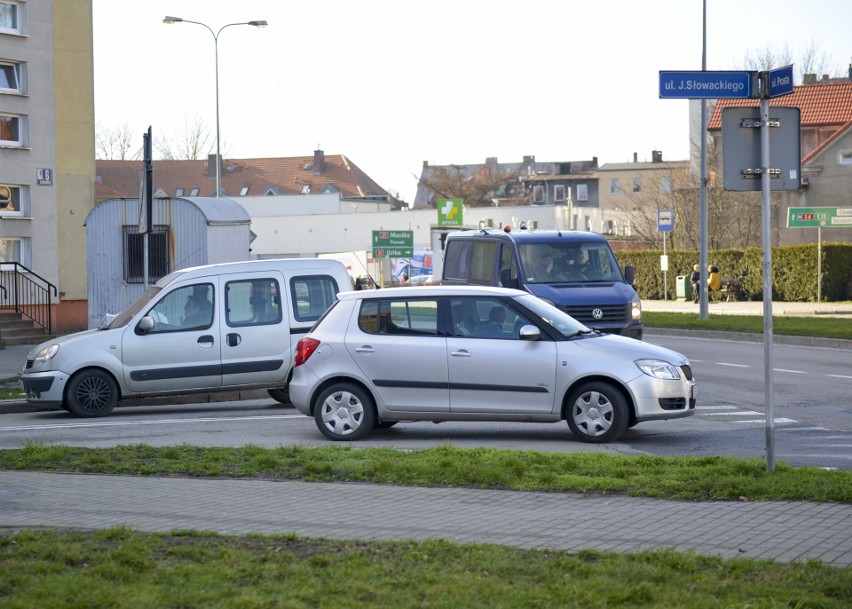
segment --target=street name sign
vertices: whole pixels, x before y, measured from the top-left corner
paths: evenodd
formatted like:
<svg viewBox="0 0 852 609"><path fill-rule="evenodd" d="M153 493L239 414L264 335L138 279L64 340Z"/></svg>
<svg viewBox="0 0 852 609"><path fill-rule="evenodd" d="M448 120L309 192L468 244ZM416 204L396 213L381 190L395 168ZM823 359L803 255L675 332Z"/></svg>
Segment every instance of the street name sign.
<svg viewBox="0 0 852 609"><path fill-rule="evenodd" d="M839 227L852 228L852 206L842 208L828 207L802 208L796 207L788 208L787 223L787 228L801 228L820 227L835 228Z"/></svg>
<svg viewBox="0 0 852 609"><path fill-rule="evenodd" d="M793 91L793 65L789 65L784 67L770 70L768 76L769 81L768 86L768 97L772 98L792 93Z"/></svg>
<svg viewBox="0 0 852 609"><path fill-rule="evenodd" d="M744 71L660 71L659 76L659 98L713 99L730 98L752 98L754 72Z"/></svg>
<svg viewBox="0 0 852 609"><path fill-rule="evenodd" d="M374 230L372 233L372 246L374 258L411 258L413 255L413 231L396 231Z"/></svg>

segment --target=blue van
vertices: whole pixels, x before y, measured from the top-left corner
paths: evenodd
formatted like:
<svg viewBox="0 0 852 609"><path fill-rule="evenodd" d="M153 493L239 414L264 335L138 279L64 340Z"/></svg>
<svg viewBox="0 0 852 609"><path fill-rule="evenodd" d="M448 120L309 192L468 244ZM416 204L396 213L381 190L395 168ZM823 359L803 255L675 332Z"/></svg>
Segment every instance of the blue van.
<svg viewBox="0 0 852 609"><path fill-rule="evenodd" d="M640 299L633 288L634 270L630 265L622 271L611 247L605 237L594 232L549 230L488 229L451 232L447 235L445 245L442 284L467 284L510 287L525 290L553 304L590 328L641 340L643 333Z"/></svg>

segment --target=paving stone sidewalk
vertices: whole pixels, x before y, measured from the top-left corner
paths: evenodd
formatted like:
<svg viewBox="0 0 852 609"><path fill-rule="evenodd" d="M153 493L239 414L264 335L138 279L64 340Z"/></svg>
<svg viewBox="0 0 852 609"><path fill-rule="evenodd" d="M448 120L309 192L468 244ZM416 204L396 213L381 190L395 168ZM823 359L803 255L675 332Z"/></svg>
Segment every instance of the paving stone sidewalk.
<svg viewBox="0 0 852 609"><path fill-rule="evenodd" d="M341 483L312 483L277 481L190 479L86 475L0 471L0 528L37 527L100 529L124 525L143 532L166 532L177 529L191 529L231 534L295 534L305 537L362 540L445 539L460 543L485 543L531 548L633 552L657 548L671 548L727 558L742 557L790 562L817 559L832 566L852 566L852 506L798 502L688 502L626 497L452 488L430 488Z"/></svg>

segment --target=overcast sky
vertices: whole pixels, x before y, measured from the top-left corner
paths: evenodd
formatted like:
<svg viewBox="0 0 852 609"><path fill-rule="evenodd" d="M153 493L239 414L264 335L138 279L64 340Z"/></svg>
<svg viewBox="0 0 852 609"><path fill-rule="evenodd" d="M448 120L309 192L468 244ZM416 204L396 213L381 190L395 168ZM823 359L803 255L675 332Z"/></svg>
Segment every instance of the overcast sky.
<svg viewBox="0 0 852 609"><path fill-rule="evenodd" d="M668 161L688 157L688 101L659 99L659 70L701 70L702 57L702 0L425 0L329 0L300 2L280 0L147 0L140 2L93 0L96 121L106 129L128 125L139 137L152 125L155 141L180 131L184 122L199 120L209 129L211 146L215 152L215 51L213 35L198 24L163 24L165 14L202 22L215 31L227 23L266 19L270 27L231 26L219 38L220 125L223 154L231 158L310 156L318 145L328 154L343 154L392 193L412 203L422 164L479 163L494 155L501 162L519 161L527 154L542 162L599 158L599 163L650 160L651 150L661 150ZM795 56L812 42L829 58L830 73L846 75L852 54L852 0L707 0L707 70L743 70L746 53L788 47Z"/></svg>

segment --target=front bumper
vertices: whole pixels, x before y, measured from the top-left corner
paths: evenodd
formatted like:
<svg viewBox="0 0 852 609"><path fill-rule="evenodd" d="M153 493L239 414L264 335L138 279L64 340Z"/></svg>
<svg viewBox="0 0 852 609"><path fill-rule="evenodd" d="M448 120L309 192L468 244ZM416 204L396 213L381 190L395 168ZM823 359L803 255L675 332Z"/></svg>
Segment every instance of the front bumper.
<svg viewBox="0 0 852 609"><path fill-rule="evenodd" d="M29 403L45 405L61 405L63 401L64 389L69 376L61 371L49 371L45 372L26 373L22 375L22 385Z"/></svg>
<svg viewBox="0 0 852 609"><path fill-rule="evenodd" d="M675 380L657 379L643 374L628 385L633 396L637 422L680 418L691 416L695 413L696 398L696 381L683 378Z"/></svg>

